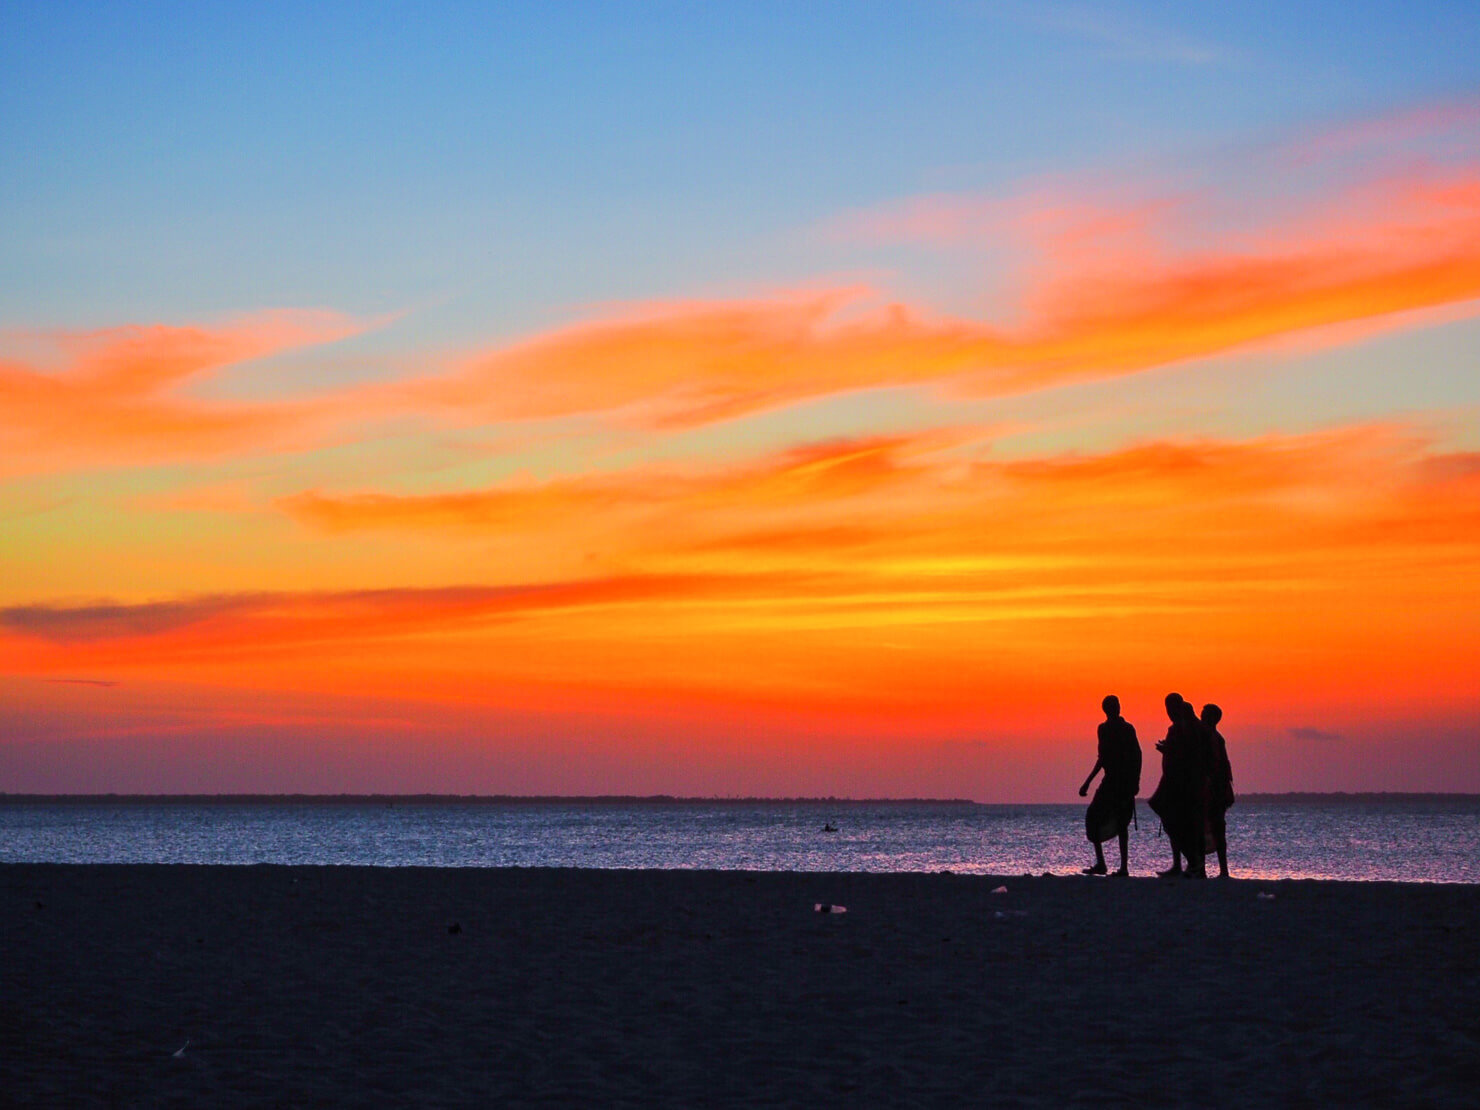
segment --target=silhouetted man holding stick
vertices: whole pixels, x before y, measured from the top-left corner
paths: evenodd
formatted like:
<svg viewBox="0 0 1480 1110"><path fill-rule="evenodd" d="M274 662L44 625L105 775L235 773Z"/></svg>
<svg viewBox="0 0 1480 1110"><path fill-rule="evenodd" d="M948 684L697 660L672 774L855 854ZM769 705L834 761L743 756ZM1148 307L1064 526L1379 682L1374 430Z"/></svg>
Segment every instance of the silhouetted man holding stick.
<svg viewBox="0 0 1480 1110"><path fill-rule="evenodd" d="M1135 813L1135 798L1139 789L1142 755L1134 727L1120 715L1121 706L1117 697L1111 694L1102 700L1106 720L1098 726L1098 756L1096 764L1079 790L1080 797L1086 796L1091 782L1103 770L1105 774L1086 812L1086 835L1094 846L1096 862L1084 873L1103 875L1107 870L1102 844L1113 836L1119 836L1120 864L1115 877L1128 877L1128 830Z"/></svg>

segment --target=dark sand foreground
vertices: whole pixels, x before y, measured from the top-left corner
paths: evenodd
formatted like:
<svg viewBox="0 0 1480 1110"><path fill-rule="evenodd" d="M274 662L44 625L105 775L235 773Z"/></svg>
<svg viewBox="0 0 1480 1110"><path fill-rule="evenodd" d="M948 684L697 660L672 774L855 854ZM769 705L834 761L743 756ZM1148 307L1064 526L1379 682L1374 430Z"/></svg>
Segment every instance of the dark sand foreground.
<svg viewBox="0 0 1480 1110"><path fill-rule="evenodd" d="M5 865L0 873L0 1100L16 1105L452 1105L651 1106L1273 1105L1476 1106L1480 1092L1480 888L1378 884L1214 882L909 875ZM817 901L846 904L843 917L813 913Z"/></svg>

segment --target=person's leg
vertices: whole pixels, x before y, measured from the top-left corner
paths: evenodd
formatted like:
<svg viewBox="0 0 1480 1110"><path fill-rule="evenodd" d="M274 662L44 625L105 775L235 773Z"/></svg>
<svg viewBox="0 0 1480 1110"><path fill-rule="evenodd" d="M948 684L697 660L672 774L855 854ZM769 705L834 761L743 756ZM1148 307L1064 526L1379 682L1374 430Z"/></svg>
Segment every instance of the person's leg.
<svg viewBox="0 0 1480 1110"><path fill-rule="evenodd" d="M1213 831L1217 856L1219 863L1219 878L1229 878L1227 859L1226 838L1226 816L1220 812L1213 821Z"/></svg>
<svg viewBox="0 0 1480 1110"><path fill-rule="evenodd" d="M1182 872L1182 854L1176 840L1169 834L1172 850L1172 867L1166 871L1158 873L1164 876L1180 875Z"/></svg>
<svg viewBox="0 0 1480 1110"><path fill-rule="evenodd" d="M1185 847L1186 864L1185 875L1191 878L1206 878L1205 864L1206 837L1205 820L1202 814L1197 814L1188 838L1188 843Z"/></svg>
<svg viewBox="0 0 1480 1110"><path fill-rule="evenodd" d="M1093 841L1095 856L1095 863L1092 867L1084 869L1086 874L1105 874L1107 870L1107 866L1104 857L1102 845L1099 841Z"/></svg>
<svg viewBox="0 0 1480 1110"><path fill-rule="evenodd" d="M1128 829L1122 827L1119 834L1118 840L1120 856L1120 865L1115 875L1123 877L1128 876Z"/></svg>

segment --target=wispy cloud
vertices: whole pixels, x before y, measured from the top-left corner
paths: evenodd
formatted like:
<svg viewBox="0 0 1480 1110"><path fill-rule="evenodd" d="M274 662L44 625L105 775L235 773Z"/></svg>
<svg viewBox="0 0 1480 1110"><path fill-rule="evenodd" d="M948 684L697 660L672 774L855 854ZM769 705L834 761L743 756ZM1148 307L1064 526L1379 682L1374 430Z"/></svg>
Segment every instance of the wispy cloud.
<svg viewBox="0 0 1480 1110"><path fill-rule="evenodd" d="M233 647L251 652L252 644L371 637L431 627L445 629L456 622L604 604L630 604L678 594L744 593L756 587L751 580L714 576L646 575L497 586L468 586L298 593L247 593L129 604L116 603L14 606L0 610L0 628L61 645L106 641L141 641L181 634L195 646Z"/></svg>
<svg viewBox="0 0 1480 1110"><path fill-rule="evenodd" d="M44 605L14 606L0 610L0 627L43 639L64 643L92 640L125 639L158 635L220 616L249 612L263 602L257 596L217 597L132 604L103 603L74 605Z"/></svg>
<svg viewBox="0 0 1480 1110"><path fill-rule="evenodd" d="M231 365L301 347L331 342L362 330L367 325L341 314L324 311L279 311L256 314L218 325L132 326L89 332L10 333L0 337L0 351L22 352L23 357L0 358L0 476L100 464L130 464L207 457L267 446L301 422L305 413L291 405L207 402L190 398L183 388Z"/></svg>
<svg viewBox="0 0 1480 1110"><path fill-rule="evenodd" d="M264 403L200 399L185 388L232 363L347 335L366 325L336 314L264 314L217 327L149 327L50 337L60 370L27 353L0 365L0 475L90 465L121 465L311 447L387 420L446 428L582 417L595 423L649 431L692 428L827 397L900 385L980 398L1126 375L1247 348L1333 345L1432 319L1480 312L1480 164L1455 159L1394 165L1376 154L1349 166L1342 155L1327 176L1274 160L1250 198L1214 184L1186 190L1039 188L1008 197L918 196L838 218L831 230L864 246L888 242L991 252L1005 244L1018 263L1005 275L1018 303L1000 318L953 317L864 286L785 291L744 299L637 304L394 380ZM1470 117L1450 111L1385 122L1360 142L1381 152L1412 131L1438 135Z"/></svg>
<svg viewBox="0 0 1480 1110"><path fill-rule="evenodd" d="M1287 548L1289 559L1319 562L1332 547L1403 548L1480 543L1480 511L1470 501L1480 487L1480 466L1470 454L1433 454L1419 433L1401 426L1365 425L1299 435L1147 442L1108 452L993 460L968 433L939 432L830 441L739 464L683 470L651 465L613 473L432 494L306 492L280 500L279 507L305 524L332 534L376 530L496 536L554 550L577 543L580 536L598 537L610 552L672 560L693 549L743 551L729 571L769 565L767 557L804 557L803 564L869 567L866 552L934 551L943 567L1013 552L1041 569L1053 566L1049 556L1120 537L1140 549L1176 548L1181 530L1199 537L1197 550L1219 565L1241 561L1230 544L1243 544L1254 575L1265 573L1264 554ZM1192 550L1178 549L1183 566L1199 562ZM1123 557L1113 545L1101 558L1112 561Z"/></svg>
<svg viewBox="0 0 1480 1110"><path fill-rule="evenodd" d="M449 374L385 388L382 402L466 421L540 418L591 412L656 427L702 424L826 395L886 386L931 386L983 397L1046 388L1072 381L1123 375L1241 349L1298 342L1307 347L1348 343L1355 337L1412 326L1419 312L1473 313L1480 309L1480 172L1480 166L1412 173L1349 184L1274 222L1234 228L1206 219L1195 245L1186 245L1188 198L1091 199L1028 197L1006 202L966 197L921 197L849 217L842 226L867 239L916 241L930 244L1010 242L1028 247L1032 261L1016 276L1021 308L1016 319L999 321L953 318L883 299L868 289L840 289L729 303L678 303L638 309L624 317L572 327L474 358Z"/></svg>
<svg viewBox="0 0 1480 1110"><path fill-rule="evenodd" d="M1324 126L1299 130L1276 145L1275 154L1286 168L1345 164L1404 166L1472 161L1480 120L1480 97L1472 93L1402 107L1384 113L1360 116Z"/></svg>
<svg viewBox="0 0 1480 1110"><path fill-rule="evenodd" d="M1343 738L1340 733L1307 726L1287 727L1287 733L1292 739L1307 741L1335 741Z"/></svg>
<svg viewBox="0 0 1480 1110"><path fill-rule="evenodd" d="M908 471L913 460L970 439L974 434L941 430L909 436L884 436L831 440L790 449L744 463L698 469L667 465L541 482L524 481L480 490L420 495L373 493L333 495L311 490L278 500L278 506L303 523L335 533L372 529L446 530L505 533L546 531L569 521L599 521L602 528L610 528L624 519L632 526L650 525L655 517L694 516L705 511L826 503L849 497L875 498Z"/></svg>
<svg viewBox="0 0 1480 1110"><path fill-rule="evenodd" d="M986 10L1033 28L1065 35L1098 46L1107 57L1123 60L1167 63L1198 67L1229 64L1242 59L1239 53L1225 46L1216 45L1128 15L1103 4L1048 2L997 4Z"/></svg>
<svg viewBox="0 0 1480 1110"><path fill-rule="evenodd" d="M1475 653L1480 617L1469 583L1480 551L1480 465L1472 454L1436 453L1418 430L1371 424L1297 435L1152 441L1100 452L1003 459L965 432L839 439L736 464L697 468L650 464L615 473L424 494L309 491L280 504L324 543L361 545L389 532L410 543L466 543L487 581L448 587L236 593L147 600L13 605L0 611L0 668L17 674L202 675L243 684L312 682L316 687L515 705L601 689L607 699L666 697L701 688L716 698L776 698L795 708L886 703L910 713L971 712L989 690L1009 705L1035 673L1062 673L1064 682L1132 672L1150 688L1192 671L1220 687L1306 698L1349 688L1361 666L1382 666L1385 688L1444 680ZM613 573L497 580L505 566L538 566L591 544Z"/></svg>

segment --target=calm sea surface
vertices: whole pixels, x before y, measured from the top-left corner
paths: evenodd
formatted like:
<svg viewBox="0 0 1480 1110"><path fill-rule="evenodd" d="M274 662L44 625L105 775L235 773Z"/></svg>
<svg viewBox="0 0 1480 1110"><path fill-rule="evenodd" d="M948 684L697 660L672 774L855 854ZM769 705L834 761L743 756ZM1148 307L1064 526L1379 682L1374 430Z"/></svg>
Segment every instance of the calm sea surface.
<svg viewBox="0 0 1480 1110"><path fill-rule="evenodd" d="M1090 861L1080 806L875 803L411 803L28 802L0 801L0 862L406 865L901 871L948 870L994 874L1072 873ZM1416 797L1372 799L1242 799L1229 814L1230 864L1236 877L1480 882L1480 797ZM1132 872L1145 875L1169 863L1169 848L1143 801L1139 828L1131 832Z"/></svg>

